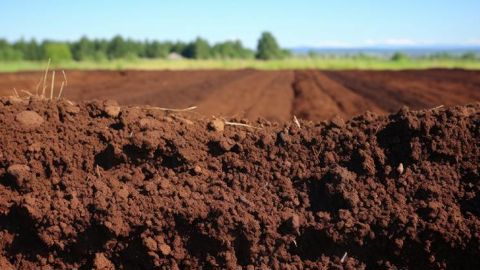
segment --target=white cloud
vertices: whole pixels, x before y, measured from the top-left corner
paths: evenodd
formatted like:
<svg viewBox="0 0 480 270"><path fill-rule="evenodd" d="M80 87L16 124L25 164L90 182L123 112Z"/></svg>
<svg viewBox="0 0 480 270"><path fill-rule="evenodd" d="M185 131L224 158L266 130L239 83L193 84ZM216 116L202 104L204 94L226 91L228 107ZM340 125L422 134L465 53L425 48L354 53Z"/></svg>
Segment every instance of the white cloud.
<svg viewBox="0 0 480 270"><path fill-rule="evenodd" d="M369 46L377 46L381 45L396 46L407 46L424 45L430 43L428 42L420 41L416 41L411 39L405 38L387 38L389 39L384 39L380 40L376 39L368 39L363 42L364 45Z"/></svg>
<svg viewBox="0 0 480 270"><path fill-rule="evenodd" d="M436 42L428 41L416 41L411 39L405 38L388 38L386 39L367 39L362 42L358 42L354 43L341 40L323 40L317 42L312 46L322 48L328 48L332 47L337 48L350 48L370 46L409 46L426 45L433 44Z"/></svg>
<svg viewBox="0 0 480 270"><path fill-rule="evenodd" d="M385 42L386 45L400 45L405 46L418 45L419 43L413 40L404 38L394 38L390 39L386 39Z"/></svg>
<svg viewBox="0 0 480 270"><path fill-rule="evenodd" d="M316 42L315 47L324 48L332 48L330 47L339 48L348 48L355 47L355 44L350 43L345 41L337 40L322 40L324 41L320 41Z"/></svg>

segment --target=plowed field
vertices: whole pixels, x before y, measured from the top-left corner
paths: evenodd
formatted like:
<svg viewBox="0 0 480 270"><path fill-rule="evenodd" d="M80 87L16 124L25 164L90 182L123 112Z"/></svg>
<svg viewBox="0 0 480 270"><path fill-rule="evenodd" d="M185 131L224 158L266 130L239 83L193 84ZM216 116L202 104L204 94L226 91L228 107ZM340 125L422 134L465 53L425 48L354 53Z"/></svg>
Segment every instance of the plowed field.
<svg viewBox="0 0 480 270"><path fill-rule="evenodd" d="M300 118L314 121L329 119L336 115L347 119L368 110L377 113L390 113L398 111L404 104L413 109L424 109L444 105L460 105L480 100L480 71L450 70L398 71L320 71L316 70L286 71L264 71L248 70L226 71L206 71L67 71L69 83L64 96L71 100L114 99L124 105L145 104L173 108L185 107L195 105L199 107L197 112L206 115L215 115L243 117L253 120L259 117L269 120L282 121L290 120L295 115ZM0 95L12 95L14 86L18 91L22 89L33 90L41 77L41 73L27 73L0 74Z"/></svg>

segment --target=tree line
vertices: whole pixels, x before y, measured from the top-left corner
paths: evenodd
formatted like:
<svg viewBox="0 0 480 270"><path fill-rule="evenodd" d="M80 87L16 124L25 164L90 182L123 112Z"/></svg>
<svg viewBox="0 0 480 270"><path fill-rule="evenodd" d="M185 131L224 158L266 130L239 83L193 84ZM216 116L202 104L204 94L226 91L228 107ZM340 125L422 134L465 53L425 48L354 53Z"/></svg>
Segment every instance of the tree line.
<svg viewBox="0 0 480 270"><path fill-rule="evenodd" d="M280 59L289 56L289 52L281 48L273 35L268 32L264 32L258 41L257 49L253 50L245 47L240 40L220 42L215 44L211 44L206 40L199 37L190 42L152 41L138 41L124 38L118 35L110 39L91 39L83 37L76 41L72 42L64 42L45 40L39 43L35 39L27 40L21 39L11 43L4 39L0 39L0 61L16 61L21 60L38 61L51 59L54 61L97 61L118 59L153 58L166 58L170 56L174 53L185 58L194 59L252 59L254 58L266 60L273 59Z"/></svg>

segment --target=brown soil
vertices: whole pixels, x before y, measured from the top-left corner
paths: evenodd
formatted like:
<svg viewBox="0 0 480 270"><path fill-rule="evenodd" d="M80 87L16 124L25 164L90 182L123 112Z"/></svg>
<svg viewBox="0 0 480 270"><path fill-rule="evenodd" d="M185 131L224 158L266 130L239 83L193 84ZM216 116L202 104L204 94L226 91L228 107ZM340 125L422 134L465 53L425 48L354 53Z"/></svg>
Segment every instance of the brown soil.
<svg viewBox="0 0 480 270"><path fill-rule="evenodd" d="M136 108L117 107L114 102L90 102L73 105L64 100L56 102L2 98L0 102L0 269L363 269L480 269L480 104L420 111L404 109L393 115L383 116L367 113L345 122L339 118L317 124L300 120L301 129L291 121L281 125L262 121L249 123L257 128L227 125L189 113L174 115L146 107ZM245 81L258 82L250 90L258 103L248 110L252 115L270 113L262 104L269 102L283 103L282 98L268 98L267 88L281 89L287 81L295 80L293 106L287 108L297 114L314 118L331 117L325 112L310 111L324 106L345 114L373 105L381 111L395 105L373 98L363 102L370 94L355 73L286 72L283 77L273 72L264 77L253 71L224 72L214 79L217 86L199 94L189 82L183 82L186 97L195 92L205 104L215 104L216 99L228 102L230 94L245 98L253 98L245 93L233 92L226 84L242 88ZM131 94L132 102L140 102L148 91L153 97L155 89ZM338 99L332 89L337 89L346 99ZM112 95L117 93L107 88L101 95ZM193 71L191 80L202 81L203 73L196 78ZM321 104L309 103L316 97L321 98ZM70 91L69 95L95 93ZM320 93L306 89L330 89ZM222 110L230 110L225 104L219 104ZM122 76L114 73L99 73L110 76ZM284 96L292 97L285 87ZM349 82L346 86L339 82L344 79ZM384 79L393 85L396 80ZM180 100L175 105L187 105ZM121 97L126 102L128 94Z"/></svg>
<svg viewBox="0 0 480 270"><path fill-rule="evenodd" d="M199 107L198 112L205 115L237 116L255 120L259 117L276 121L290 121L294 115L303 119L316 121L330 119L335 116L350 118L367 110L382 114L397 112L404 104L413 109L425 109L443 105L462 105L480 100L480 71L450 70L437 70L403 71L321 71L315 70L293 71L265 71L247 70L225 71L218 70L200 71L67 71L69 84L65 91L65 97L71 100L114 99L124 105L145 104L163 107L186 107L195 105ZM12 95L12 88L33 90L42 76L40 72L24 72L20 73L0 74L0 96Z"/></svg>

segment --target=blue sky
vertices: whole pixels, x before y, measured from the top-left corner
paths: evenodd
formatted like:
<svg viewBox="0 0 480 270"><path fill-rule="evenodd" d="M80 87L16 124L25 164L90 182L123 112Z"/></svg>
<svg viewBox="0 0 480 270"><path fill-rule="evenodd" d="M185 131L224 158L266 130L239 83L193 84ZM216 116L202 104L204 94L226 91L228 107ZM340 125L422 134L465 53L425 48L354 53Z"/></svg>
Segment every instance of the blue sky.
<svg viewBox="0 0 480 270"><path fill-rule="evenodd" d="M117 34L136 39L181 40L188 41L200 35L212 42L234 39L241 39L248 47L254 47L261 32L265 30L271 31L283 46L349 47L386 45L397 46L464 45L480 45L480 0L345 0L315 1L299 0L295 1L251 0L236 1L230 0L206 0L202 1L184 0L166 0L162 1L144 0L131 1L111 0L81 0L77 1L55 0L0 0L0 38L15 40L22 37L39 39L74 40L84 35L97 38L108 38Z"/></svg>

